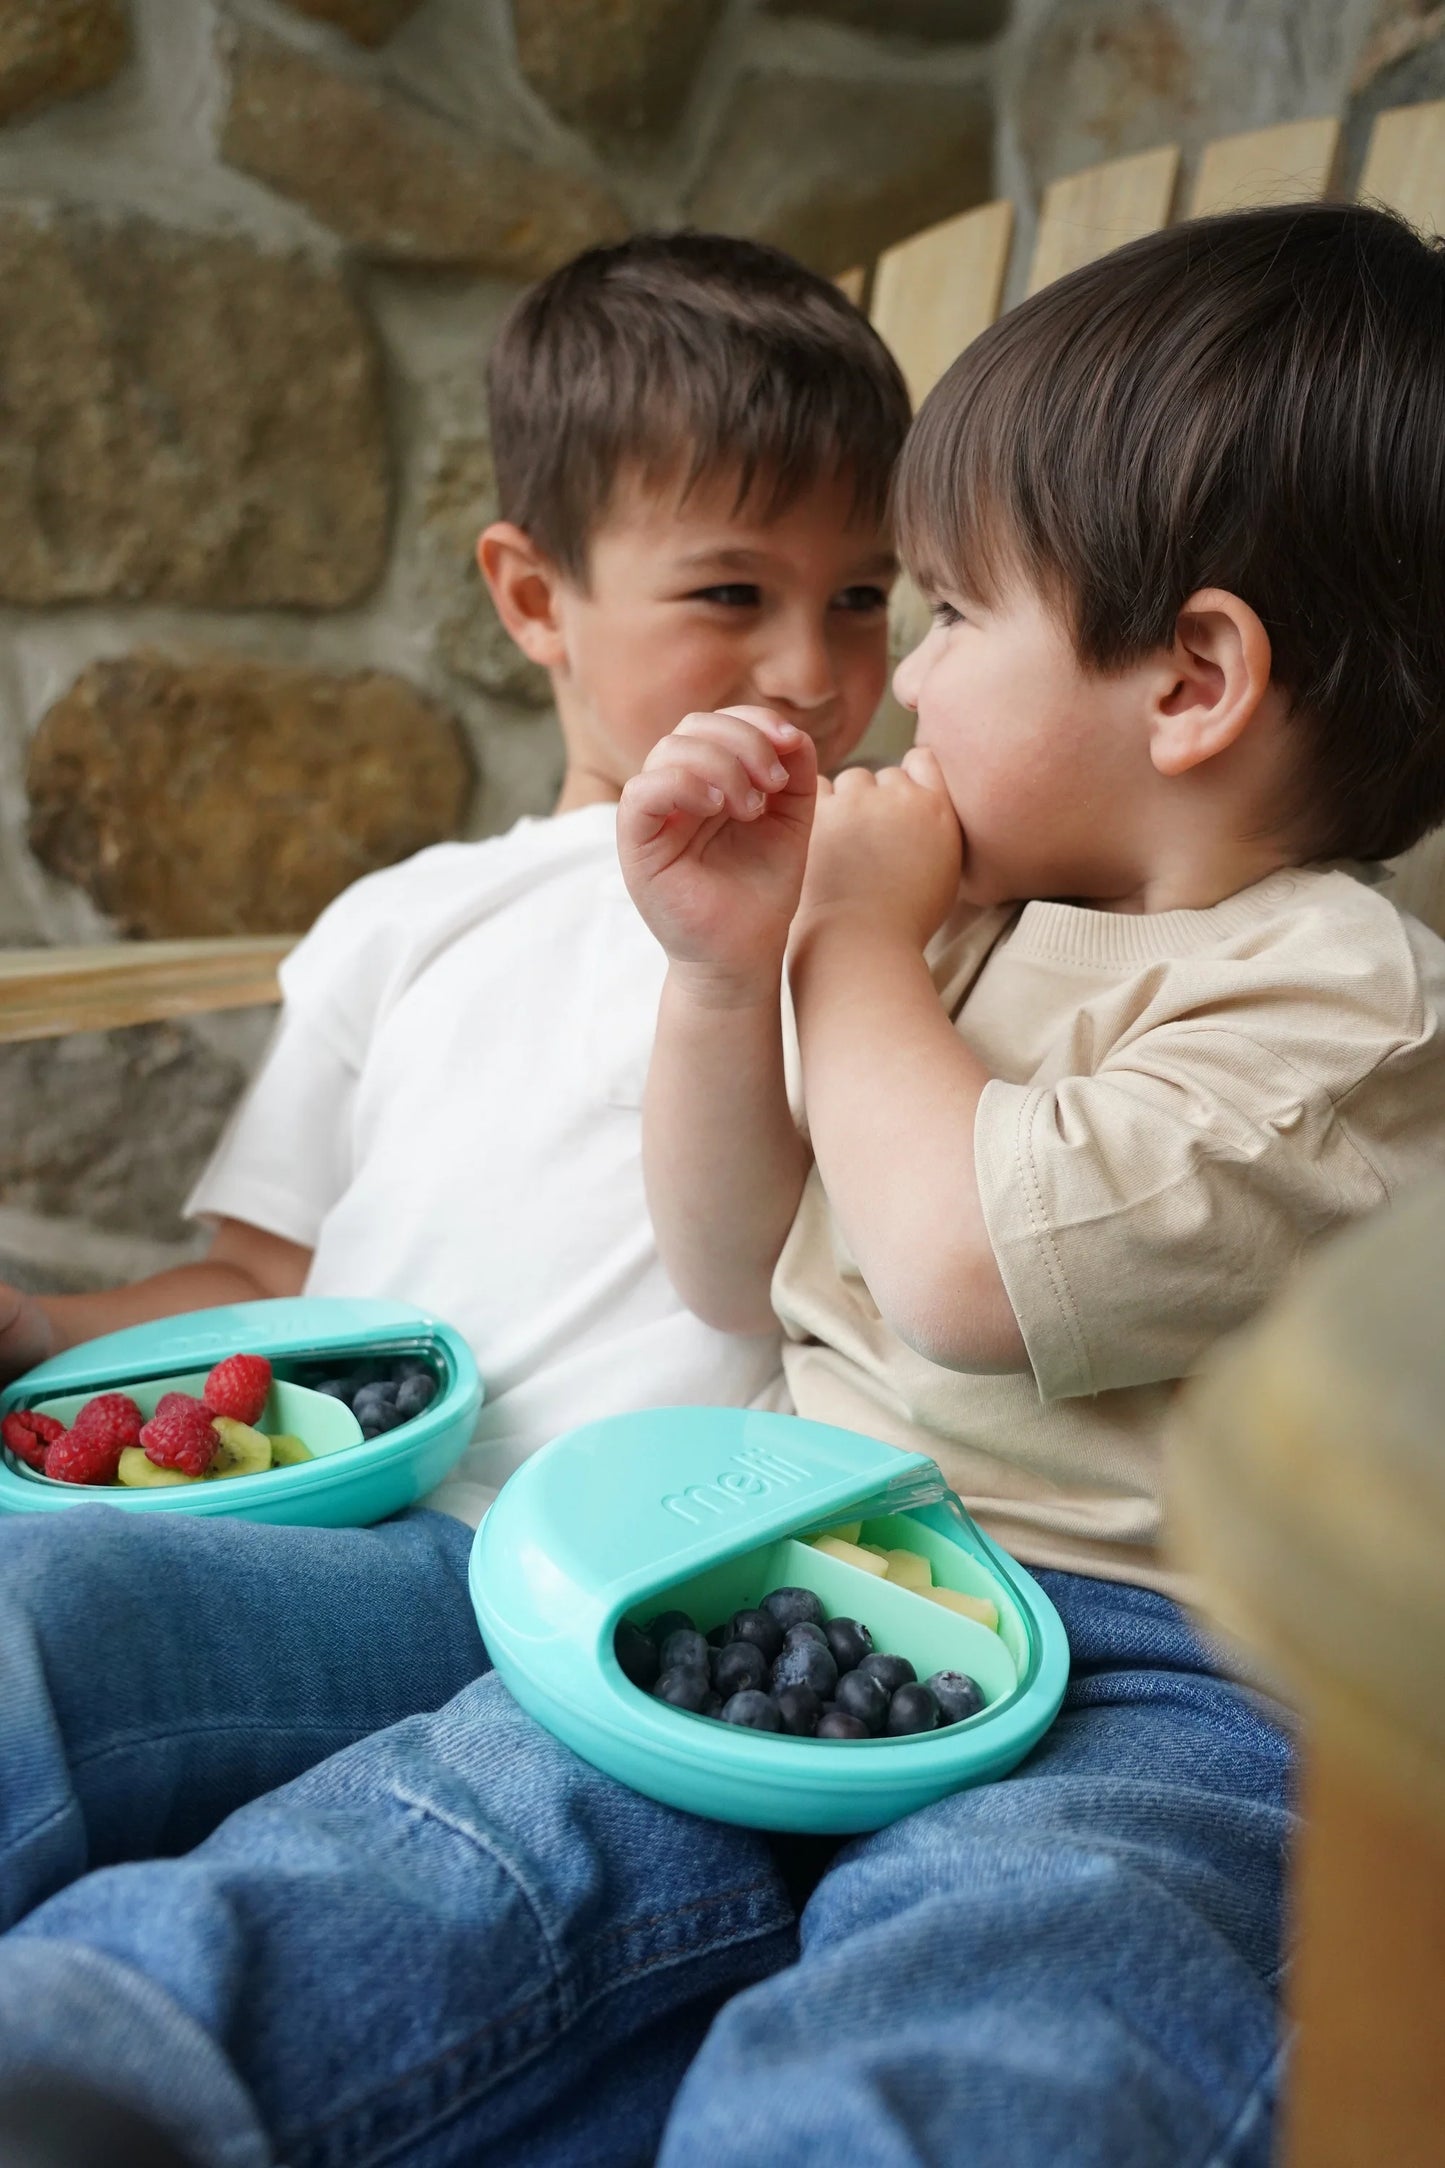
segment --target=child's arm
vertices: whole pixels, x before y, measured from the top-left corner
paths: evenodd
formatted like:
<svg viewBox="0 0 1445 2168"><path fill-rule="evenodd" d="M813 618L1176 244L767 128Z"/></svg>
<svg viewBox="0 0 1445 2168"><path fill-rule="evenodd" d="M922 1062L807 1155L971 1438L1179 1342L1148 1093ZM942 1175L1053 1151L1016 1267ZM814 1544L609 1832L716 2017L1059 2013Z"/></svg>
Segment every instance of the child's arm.
<svg viewBox="0 0 1445 2168"><path fill-rule="evenodd" d="M124 1287L68 1296L31 1295L0 1284L0 1384L70 1346L139 1322L191 1310L300 1293L312 1256L304 1247L238 1220L221 1220L207 1257Z"/></svg>
<svg viewBox="0 0 1445 2168"><path fill-rule="evenodd" d="M938 998L922 952L955 901L962 866L960 826L931 755L914 750L899 770L845 772L832 789L823 784L790 961L810 1134L824 1187L866 1285L886 1322L916 1351L947 1367L979 1371L1024 1371L1030 1360L985 1225L973 1158L975 1117L989 1073L954 1029Z"/></svg>
<svg viewBox="0 0 1445 2168"><path fill-rule="evenodd" d="M644 1112L644 1171L660 1252L679 1293L697 1315L721 1330L758 1334L775 1326L769 1296L772 1271L802 1195L810 1158L787 1104L783 1063L781 987L788 934L802 884L816 788L816 759L810 739L766 710L746 708L728 714L693 716L657 747L621 796L618 834L623 871L633 899L670 959L648 1080Z"/></svg>

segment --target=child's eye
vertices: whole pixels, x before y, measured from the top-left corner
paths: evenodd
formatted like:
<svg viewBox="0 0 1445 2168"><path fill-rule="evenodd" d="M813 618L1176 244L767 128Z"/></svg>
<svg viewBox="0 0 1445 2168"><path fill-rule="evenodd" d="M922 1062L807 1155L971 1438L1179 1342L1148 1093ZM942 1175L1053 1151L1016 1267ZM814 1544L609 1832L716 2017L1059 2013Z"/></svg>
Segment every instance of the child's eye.
<svg viewBox="0 0 1445 2168"><path fill-rule="evenodd" d="M693 591L686 599L699 600L729 608L756 608L761 602L761 589L754 583L721 583Z"/></svg>
<svg viewBox="0 0 1445 2168"><path fill-rule="evenodd" d="M843 589L835 599L833 606L853 613L867 613L887 609L888 596L886 590L875 584L859 584Z"/></svg>
<svg viewBox="0 0 1445 2168"><path fill-rule="evenodd" d="M931 615L934 625L941 627L946 627L962 622L961 613L948 601L938 600L931 604Z"/></svg>

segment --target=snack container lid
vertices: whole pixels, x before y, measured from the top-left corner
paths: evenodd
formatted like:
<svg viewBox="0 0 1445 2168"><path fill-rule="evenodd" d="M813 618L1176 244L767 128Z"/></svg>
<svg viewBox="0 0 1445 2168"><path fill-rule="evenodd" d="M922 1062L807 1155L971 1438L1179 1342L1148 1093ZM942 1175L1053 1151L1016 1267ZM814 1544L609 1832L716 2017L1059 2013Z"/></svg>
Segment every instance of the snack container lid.
<svg viewBox="0 0 1445 2168"><path fill-rule="evenodd" d="M944 1493L939 1470L927 1456L903 1452L860 1434L769 1413L690 1407L649 1411L590 1424L551 1442L512 1475L481 1526L478 1563L491 1616L535 1646L549 1639L573 1641L585 1620L600 1634L631 1605L711 1564L792 1533L845 1519L850 1505L896 1491L899 1505Z"/></svg>
<svg viewBox="0 0 1445 2168"><path fill-rule="evenodd" d="M238 1349L252 1349L271 1358L306 1357L406 1336L435 1336L454 1348L460 1345L454 1330L413 1306L381 1299L302 1296L230 1305L154 1319L80 1344L29 1370L0 1396L0 1413L12 1405L97 1387L108 1389L158 1372L204 1370Z"/></svg>

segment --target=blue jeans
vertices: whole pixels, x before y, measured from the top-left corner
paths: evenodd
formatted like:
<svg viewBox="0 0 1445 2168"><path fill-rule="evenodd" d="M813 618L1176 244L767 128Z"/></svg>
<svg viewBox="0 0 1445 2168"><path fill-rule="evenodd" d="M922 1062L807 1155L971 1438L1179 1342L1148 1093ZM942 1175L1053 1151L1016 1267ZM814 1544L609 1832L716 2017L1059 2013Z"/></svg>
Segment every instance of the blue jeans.
<svg viewBox="0 0 1445 2168"><path fill-rule="evenodd" d="M1143 1591L1043 1574L1070 1634L1075 1670L1060 1721L1014 1775L838 1848L798 1912L796 1848L659 1807L594 1772L522 1715L494 1674L477 1679L442 1709L360 1742L234 1814L188 1857L93 1872L54 1896L0 1941L0 2080L46 2074L97 2081L173 2130L207 2168L446 2168L472 2162L734 2168L881 2168L965 2159L979 2168L1265 2168L1278 2063L1275 1997L1290 1754L1282 1733L1216 1675L1177 1610Z"/></svg>
<svg viewBox="0 0 1445 2168"><path fill-rule="evenodd" d="M472 1531L448 1516L418 1512L374 1529L308 1530L81 1507L46 1516L0 1516L0 1930L91 1867L188 1851L240 1806L276 1788L339 1749L409 1715L440 1707L488 1665L465 1583Z"/></svg>

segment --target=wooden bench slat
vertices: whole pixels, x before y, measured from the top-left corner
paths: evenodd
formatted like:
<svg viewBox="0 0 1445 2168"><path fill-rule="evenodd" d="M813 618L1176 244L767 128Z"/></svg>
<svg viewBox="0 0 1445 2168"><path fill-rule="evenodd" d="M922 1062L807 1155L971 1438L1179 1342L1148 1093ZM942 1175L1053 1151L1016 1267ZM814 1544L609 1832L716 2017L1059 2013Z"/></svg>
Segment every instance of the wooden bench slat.
<svg viewBox="0 0 1445 2168"><path fill-rule="evenodd" d="M1445 233L1445 100L1383 111L1376 118L1358 188L1359 200L1385 204L1425 230ZM1404 908L1445 937L1445 830L1437 830L1393 862L1392 896Z"/></svg>
<svg viewBox="0 0 1445 2168"><path fill-rule="evenodd" d="M1391 207L1421 229L1445 234L1445 99L1381 112L1376 119L1358 189L1360 201L1375 201Z"/></svg>
<svg viewBox="0 0 1445 2168"><path fill-rule="evenodd" d="M288 935L207 940L105 944L92 947L0 952L0 1044L106 1029L190 1014L272 1004L279 999L277 968L298 937Z"/></svg>
<svg viewBox="0 0 1445 2168"><path fill-rule="evenodd" d="M879 259L874 273L871 320L899 362L916 408L956 356L997 317L1013 231L1013 204L1006 199L968 210L890 248Z"/></svg>
<svg viewBox="0 0 1445 2168"><path fill-rule="evenodd" d="M1334 166L1340 135L1339 121L1333 117L1320 117L1240 133L1209 144L1202 153L1189 206L1189 215L1195 217L1271 204L1313 200L1326 193Z"/></svg>
<svg viewBox="0 0 1445 2168"><path fill-rule="evenodd" d="M1052 182L1045 193L1028 285L1029 295L1118 246L1157 230L1169 222L1181 158L1177 145L1169 145L1090 168Z"/></svg>

